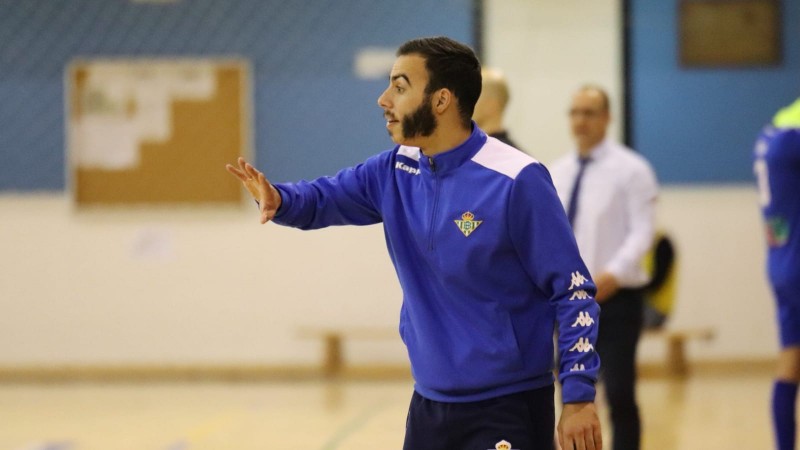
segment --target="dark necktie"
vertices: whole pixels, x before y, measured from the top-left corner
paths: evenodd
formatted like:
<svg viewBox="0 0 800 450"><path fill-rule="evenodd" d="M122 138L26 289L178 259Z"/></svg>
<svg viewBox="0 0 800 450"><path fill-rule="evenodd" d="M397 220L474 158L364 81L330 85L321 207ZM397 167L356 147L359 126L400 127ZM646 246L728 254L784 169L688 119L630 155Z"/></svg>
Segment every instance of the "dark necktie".
<svg viewBox="0 0 800 450"><path fill-rule="evenodd" d="M580 167L574 182L569 201L567 211L567 216L571 227L574 227L574 220L577 212L579 193L582 179L586 166L590 160L589 158L579 158L579 163Z"/></svg>

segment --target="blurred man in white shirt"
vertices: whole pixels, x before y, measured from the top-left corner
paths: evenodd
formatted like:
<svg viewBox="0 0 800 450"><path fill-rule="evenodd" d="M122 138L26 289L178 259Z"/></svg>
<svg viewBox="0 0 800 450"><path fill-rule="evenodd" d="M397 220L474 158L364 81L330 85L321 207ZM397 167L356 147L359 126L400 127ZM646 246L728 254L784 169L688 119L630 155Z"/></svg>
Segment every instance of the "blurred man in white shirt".
<svg viewBox="0 0 800 450"><path fill-rule="evenodd" d="M610 410L613 433L613 450L639 450L641 438L641 424L635 396L636 372L635 368L636 350L642 327L643 295L641 288L648 283L648 276L641 266L642 258L651 246L654 237L655 207L658 185L654 172L648 162L639 154L607 137L607 129L611 119L608 96L602 88L595 86L584 86L574 95L569 112L571 128L577 149L550 165L551 175L574 231L580 252L597 285L596 299L602 308L597 349L602 362L602 375Z"/></svg>

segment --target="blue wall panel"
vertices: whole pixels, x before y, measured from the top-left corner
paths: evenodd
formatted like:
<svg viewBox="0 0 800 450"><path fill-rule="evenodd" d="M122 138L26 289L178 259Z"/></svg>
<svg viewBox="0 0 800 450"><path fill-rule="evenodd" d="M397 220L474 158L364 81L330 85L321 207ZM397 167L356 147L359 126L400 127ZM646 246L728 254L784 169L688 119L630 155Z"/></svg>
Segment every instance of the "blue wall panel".
<svg viewBox="0 0 800 450"><path fill-rule="evenodd" d="M710 69L685 68L680 66L678 52L678 1L630 0L631 14L631 94L632 145L652 162L661 181L668 183L717 183L748 182L752 181L751 152L757 133L776 111L800 95L800 1L784 1L782 5L783 40L783 62L777 67Z"/></svg>
<svg viewBox="0 0 800 450"><path fill-rule="evenodd" d="M252 69L254 142L257 162L274 181L288 181L330 174L391 146L376 99L389 81L359 80L351 73L355 53L366 45L394 48L411 37L444 34L472 45L472 0L409 0L404 2L365 0L181 0L171 3L137 3L121 0L0 0L0 191L63 190L65 186L64 73L69 62L77 58L112 57L242 57L250 62Z"/></svg>

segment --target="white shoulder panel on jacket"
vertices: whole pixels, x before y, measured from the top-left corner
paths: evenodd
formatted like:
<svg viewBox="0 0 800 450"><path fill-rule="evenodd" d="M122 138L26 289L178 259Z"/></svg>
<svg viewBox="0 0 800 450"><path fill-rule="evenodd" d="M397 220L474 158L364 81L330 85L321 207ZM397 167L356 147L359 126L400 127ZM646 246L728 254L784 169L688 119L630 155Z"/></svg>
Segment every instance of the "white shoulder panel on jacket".
<svg viewBox="0 0 800 450"><path fill-rule="evenodd" d="M486 143L471 160L489 169L505 175L513 179L526 167L531 164L539 164L537 160L519 150L500 141L493 137L489 137Z"/></svg>

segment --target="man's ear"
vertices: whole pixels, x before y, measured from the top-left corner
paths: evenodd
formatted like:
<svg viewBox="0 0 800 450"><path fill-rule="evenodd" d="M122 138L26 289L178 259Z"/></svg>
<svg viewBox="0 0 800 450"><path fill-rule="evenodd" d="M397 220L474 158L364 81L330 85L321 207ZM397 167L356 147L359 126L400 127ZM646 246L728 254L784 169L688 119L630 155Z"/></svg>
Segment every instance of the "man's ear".
<svg viewBox="0 0 800 450"><path fill-rule="evenodd" d="M444 113L453 103L455 99L452 93L449 89L443 88L435 92L432 98L433 107L436 112L440 114Z"/></svg>

